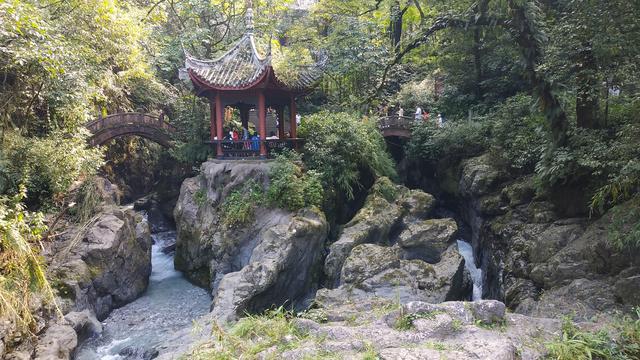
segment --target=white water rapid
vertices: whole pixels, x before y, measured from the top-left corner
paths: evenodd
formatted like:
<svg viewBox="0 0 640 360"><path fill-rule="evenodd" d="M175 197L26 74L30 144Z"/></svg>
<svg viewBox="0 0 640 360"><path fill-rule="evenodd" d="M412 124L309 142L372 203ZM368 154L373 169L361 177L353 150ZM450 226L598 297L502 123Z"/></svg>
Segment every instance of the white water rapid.
<svg viewBox="0 0 640 360"><path fill-rule="evenodd" d="M175 231L152 234L155 242L152 248L152 270L147 291L138 299L120 308L113 310L109 317L102 322L104 330L101 336L84 341L76 352L75 360L107 360L150 359L156 351L162 353L168 339L178 331L193 327L193 320L209 312L210 298L206 290L197 287L187 281L182 274L174 269L173 256L163 253L162 249L175 242Z"/></svg>
<svg viewBox="0 0 640 360"><path fill-rule="evenodd" d="M465 260L465 266L468 270L470 272L473 283L473 291L472 300L476 301L482 299L482 270L476 267L475 262L473 251L471 244L462 240L458 240L457 243L459 252Z"/></svg>

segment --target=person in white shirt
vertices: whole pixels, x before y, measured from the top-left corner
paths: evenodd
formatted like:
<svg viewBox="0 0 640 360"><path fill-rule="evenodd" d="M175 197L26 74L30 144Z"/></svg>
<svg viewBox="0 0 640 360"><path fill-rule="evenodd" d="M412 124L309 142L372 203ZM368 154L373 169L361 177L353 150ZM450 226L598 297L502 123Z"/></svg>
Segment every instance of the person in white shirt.
<svg viewBox="0 0 640 360"><path fill-rule="evenodd" d="M404 115L404 110L400 105L398 112L398 117L403 117Z"/></svg>
<svg viewBox="0 0 640 360"><path fill-rule="evenodd" d="M417 121L421 121L422 119L422 110L419 106L416 108L415 115L415 120Z"/></svg>

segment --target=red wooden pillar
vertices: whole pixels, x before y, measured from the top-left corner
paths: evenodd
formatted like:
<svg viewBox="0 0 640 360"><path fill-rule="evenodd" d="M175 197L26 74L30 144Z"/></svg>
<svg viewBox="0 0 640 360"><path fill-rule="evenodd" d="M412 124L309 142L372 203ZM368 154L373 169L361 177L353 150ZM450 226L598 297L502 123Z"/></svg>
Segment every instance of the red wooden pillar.
<svg viewBox="0 0 640 360"><path fill-rule="evenodd" d="M290 95L290 128L291 138L297 138L297 124L296 120L297 110L296 106L295 97L294 95Z"/></svg>
<svg viewBox="0 0 640 360"><path fill-rule="evenodd" d="M258 95L258 111L259 125L260 147L260 157L267 157L267 151L265 142L266 136L266 102L264 92L260 91Z"/></svg>
<svg viewBox="0 0 640 360"><path fill-rule="evenodd" d="M210 141L214 141L217 135L216 125L215 116L216 118L215 111L215 99L211 97L210 102Z"/></svg>
<svg viewBox="0 0 640 360"><path fill-rule="evenodd" d="M215 97L216 122L216 132L218 141L217 150L217 157L222 159L223 155L223 151L221 141L224 137L223 132L224 110L220 93L218 92Z"/></svg>
<svg viewBox="0 0 640 360"><path fill-rule="evenodd" d="M284 139L284 132L285 134L284 127L284 107L283 105L279 105L276 109L277 110L278 124L278 135L279 139Z"/></svg>

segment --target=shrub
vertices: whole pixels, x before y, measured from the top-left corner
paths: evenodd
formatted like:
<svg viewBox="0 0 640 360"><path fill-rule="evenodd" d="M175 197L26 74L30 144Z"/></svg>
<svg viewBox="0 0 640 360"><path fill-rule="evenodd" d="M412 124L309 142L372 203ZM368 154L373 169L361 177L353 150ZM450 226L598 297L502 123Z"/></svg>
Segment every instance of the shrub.
<svg viewBox="0 0 640 360"><path fill-rule="evenodd" d="M640 249L640 199L636 199L627 204L615 207L610 210L612 223L609 228L608 239L609 244L615 249L619 251Z"/></svg>
<svg viewBox="0 0 640 360"><path fill-rule="evenodd" d="M546 136L544 132L544 116L539 112L532 110L533 99L527 95L517 95L507 100L504 104L493 109L487 114L472 121L466 120L456 120L448 121L443 128L436 127L433 121L420 124L414 127L411 140L407 145L407 152L410 157L431 162L436 162L444 158L458 160L475 156L489 150L502 159L513 169L524 171L532 171L547 143Z"/></svg>
<svg viewBox="0 0 640 360"><path fill-rule="evenodd" d="M337 113L321 112L305 118L300 127L300 134L307 139L304 149L304 161L309 169L317 171L324 188L329 191L334 191L345 194L348 199L354 199L354 187L359 187L365 173L375 176L384 176L395 178L396 174L393 161L386 151L386 146L383 138L373 123L360 121L356 116L346 113Z"/></svg>
<svg viewBox="0 0 640 360"><path fill-rule="evenodd" d="M261 315L249 315L241 319L228 330L214 325L213 331L215 339L198 347L187 356L188 359L253 359L258 354L268 349L273 349L274 353L269 353L275 358L284 351L294 348L310 335L302 331L290 320L294 316L282 307L267 311Z"/></svg>
<svg viewBox="0 0 640 360"><path fill-rule="evenodd" d="M451 159L462 159L478 155L488 149L488 136L489 128L486 122L468 121L457 122L453 121L447 122L445 126L441 128L436 127L434 122L430 121L415 126L412 130L412 135L411 139L407 145L407 150L408 156L414 159L419 159L431 162L436 162L444 158Z"/></svg>
<svg viewBox="0 0 640 360"><path fill-rule="evenodd" d="M491 122L491 129L490 144L492 152L501 158L513 169L528 173L532 172L548 144L546 132L546 121L542 113L534 109L534 99L528 95L520 94L507 99L505 103L493 110L489 115L485 116L486 120Z"/></svg>
<svg viewBox="0 0 640 360"><path fill-rule="evenodd" d="M323 190L320 181L320 174L314 171L304 172L301 166L300 156L292 152L286 152L277 156L275 163L269 172L270 185L266 195L267 200L270 205L286 209L291 211L295 211L307 206L320 206L323 199Z"/></svg>
<svg viewBox="0 0 640 360"><path fill-rule="evenodd" d="M73 211L72 215L74 215L75 219L81 223L84 223L95 215L102 201L101 190L97 187L99 186L94 177L83 182L76 195L76 206L69 209L70 213Z"/></svg>
<svg viewBox="0 0 640 360"><path fill-rule="evenodd" d="M89 148L86 141L89 135L85 128L71 133L56 131L44 138L26 138L12 132L7 133L2 147L6 155L0 164L0 172L4 172L10 183L8 187L9 192L15 192L18 184L25 184L30 204L40 204L48 202L55 196L65 193L73 182L84 176L94 174L102 164L102 151L97 148Z"/></svg>
<svg viewBox="0 0 640 360"><path fill-rule="evenodd" d="M253 181L249 181L244 184L242 189L235 190L229 193L221 205L221 224L224 226L229 228L244 224L253 218L255 209L263 203L264 193L261 185Z"/></svg>

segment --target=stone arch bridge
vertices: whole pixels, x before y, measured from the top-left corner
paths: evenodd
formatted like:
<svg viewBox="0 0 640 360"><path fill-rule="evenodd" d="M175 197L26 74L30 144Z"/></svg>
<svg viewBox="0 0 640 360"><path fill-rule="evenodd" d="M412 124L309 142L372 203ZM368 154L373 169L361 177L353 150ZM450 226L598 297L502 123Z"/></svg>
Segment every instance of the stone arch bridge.
<svg viewBox="0 0 640 360"><path fill-rule="evenodd" d="M411 129L415 122L413 117L393 115L379 118L377 126L384 138L391 137L405 138L407 139L411 137Z"/></svg>
<svg viewBox="0 0 640 360"><path fill-rule="evenodd" d="M93 134L89 140L90 144L94 146L102 145L115 138L123 136L136 135L146 138L155 142L164 147L172 147L172 141L176 135L176 128L165 120L163 113L158 116L149 114L133 112L131 113L119 113L100 118L85 125Z"/></svg>

